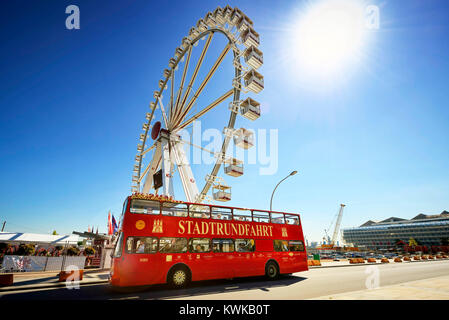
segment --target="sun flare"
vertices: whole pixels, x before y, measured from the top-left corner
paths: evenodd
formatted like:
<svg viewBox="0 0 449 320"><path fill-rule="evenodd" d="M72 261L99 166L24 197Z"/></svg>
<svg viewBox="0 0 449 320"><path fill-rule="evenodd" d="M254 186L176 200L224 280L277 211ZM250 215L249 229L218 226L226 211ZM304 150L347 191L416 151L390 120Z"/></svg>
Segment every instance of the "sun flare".
<svg viewBox="0 0 449 320"><path fill-rule="evenodd" d="M323 77L328 78L345 71L349 67L351 63L358 60L364 43L365 38L364 9L363 2L359 0L320 0L322 1L316 2L302 10L300 15L292 25L291 28L289 47L295 51L295 61L296 69L300 68L300 74L322 78Z"/></svg>

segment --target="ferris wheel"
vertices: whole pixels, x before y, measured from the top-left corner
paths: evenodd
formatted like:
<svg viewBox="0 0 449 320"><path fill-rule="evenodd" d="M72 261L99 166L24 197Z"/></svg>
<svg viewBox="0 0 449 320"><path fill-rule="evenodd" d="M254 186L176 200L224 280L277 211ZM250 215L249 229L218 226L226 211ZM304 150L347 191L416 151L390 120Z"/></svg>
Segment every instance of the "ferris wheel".
<svg viewBox="0 0 449 320"><path fill-rule="evenodd" d="M227 6L207 13L205 17L197 21L196 25L190 29L188 36L183 38L181 44L175 51L174 57L169 59L168 68L163 71L163 75L153 96L154 100L150 104L150 110L146 114L146 120L142 127L134 165L131 191L135 193L163 195L174 199L174 187L175 171L177 171L187 201L196 203L231 200L231 188L219 174L222 164L224 168L224 174L235 177L243 175L243 162L226 154L228 147L232 139L235 146L246 149L254 145L253 132L244 128L234 128L238 115L253 121L260 117L260 103L248 96L242 98L243 94L259 93L264 87L263 77L257 70L263 63L263 54L258 48L260 42L259 35L253 28L253 23L240 9ZM229 116L228 122L224 122L223 137L219 151L213 152L181 138L180 131L189 127L198 120L214 114L228 99L228 107L223 109ZM214 162L209 173L199 179L195 177L184 148L185 143L213 154ZM204 90L231 50L233 51L232 62L219 68L234 71L222 73L232 75L227 81L221 81L213 89ZM201 67L211 51L218 48L218 57L205 74L198 86L196 82ZM218 94L214 97L209 93L217 91L217 86L225 93ZM199 102L202 97L208 99L208 103ZM224 48L220 51L219 45L224 43ZM212 197L207 194L212 189Z"/></svg>

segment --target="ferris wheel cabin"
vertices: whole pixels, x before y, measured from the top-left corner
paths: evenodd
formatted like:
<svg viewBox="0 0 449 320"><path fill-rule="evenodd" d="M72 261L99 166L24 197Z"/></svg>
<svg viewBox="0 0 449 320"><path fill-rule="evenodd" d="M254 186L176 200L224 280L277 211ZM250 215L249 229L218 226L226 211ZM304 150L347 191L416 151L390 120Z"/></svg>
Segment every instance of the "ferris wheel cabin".
<svg viewBox="0 0 449 320"><path fill-rule="evenodd" d="M257 93L264 89L264 80L262 75L253 69L252 69L244 75L245 88L255 93Z"/></svg>
<svg viewBox="0 0 449 320"><path fill-rule="evenodd" d="M214 10L213 15L213 16L215 20L218 24L224 25L226 22L226 20L224 16L223 15L223 10L219 7L218 7Z"/></svg>
<svg viewBox="0 0 449 320"><path fill-rule="evenodd" d="M252 46L245 50L244 57L245 63L254 69L258 69L263 63L263 53L257 47L253 46Z"/></svg>
<svg viewBox="0 0 449 320"><path fill-rule="evenodd" d="M233 11L232 7L231 7L228 5L227 4L225 8L223 8L222 13L223 17L226 21L226 22L230 23L231 19L231 14L232 16Z"/></svg>
<svg viewBox="0 0 449 320"><path fill-rule="evenodd" d="M236 177L242 176L244 172L243 169L243 162L236 159L232 159L230 162L224 165L224 173L231 176Z"/></svg>
<svg viewBox="0 0 449 320"><path fill-rule="evenodd" d="M219 185L215 185L212 187L213 197L214 200L223 202L230 201L231 199L231 187L226 185L218 184Z"/></svg>
<svg viewBox="0 0 449 320"><path fill-rule="evenodd" d="M188 37L184 37L182 40L181 48L182 47L184 49L188 48L189 44L190 46L191 41Z"/></svg>
<svg viewBox="0 0 449 320"><path fill-rule="evenodd" d="M248 98L243 101L240 105L241 115L250 120L255 120L259 118L261 114L260 107L260 103L248 97Z"/></svg>
<svg viewBox="0 0 449 320"><path fill-rule="evenodd" d="M194 27L192 27L189 32L189 36L192 40L197 36L199 35L199 31Z"/></svg>
<svg viewBox="0 0 449 320"><path fill-rule="evenodd" d="M212 28L216 26L216 22L212 12L208 12L205 17L204 20L208 26Z"/></svg>
<svg viewBox="0 0 449 320"><path fill-rule="evenodd" d="M175 58L177 59L182 56L182 55L184 51L181 47L178 47L175 51Z"/></svg>
<svg viewBox="0 0 449 320"><path fill-rule="evenodd" d="M241 17L237 24L237 28L239 32L242 32L253 26L253 21L250 19L245 15Z"/></svg>
<svg viewBox="0 0 449 320"><path fill-rule="evenodd" d="M248 49L251 45L252 46L258 47L260 43L260 37L258 33L251 27L249 27L241 33L242 44L243 43Z"/></svg>
<svg viewBox="0 0 449 320"><path fill-rule="evenodd" d="M234 136L234 144L238 147L245 149L248 149L254 146L254 135L252 131L247 130L243 128L239 128L241 129L236 130L236 134Z"/></svg>
<svg viewBox="0 0 449 320"><path fill-rule="evenodd" d="M203 19L199 19L196 26L197 26L197 29L201 32L203 32L207 30L208 28L207 24L205 23Z"/></svg>
<svg viewBox="0 0 449 320"><path fill-rule="evenodd" d="M236 7L233 11L232 15L231 16L230 23L234 25L238 25L237 24L241 18L244 14L241 10Z"/></svg>

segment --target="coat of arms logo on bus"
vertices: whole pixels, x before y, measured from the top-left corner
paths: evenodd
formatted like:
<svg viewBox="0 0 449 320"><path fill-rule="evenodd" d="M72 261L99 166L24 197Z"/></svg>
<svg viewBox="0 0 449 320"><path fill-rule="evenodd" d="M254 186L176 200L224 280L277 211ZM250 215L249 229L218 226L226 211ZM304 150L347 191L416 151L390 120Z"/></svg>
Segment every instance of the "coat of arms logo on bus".
<svg viewBox="0 0 449 320"><path fill-rule="evenodd" d="M161 220L155 219L157 220L154 220L153 224L153 228L152 232L155 233L162 233L163 231L162 220Z"/></svg>
<svg viewBox="0 0 449 320"><path fill-rule="evenodd" d="M282 228L282 237L288 237L287 230L286 228Z"/></svg>

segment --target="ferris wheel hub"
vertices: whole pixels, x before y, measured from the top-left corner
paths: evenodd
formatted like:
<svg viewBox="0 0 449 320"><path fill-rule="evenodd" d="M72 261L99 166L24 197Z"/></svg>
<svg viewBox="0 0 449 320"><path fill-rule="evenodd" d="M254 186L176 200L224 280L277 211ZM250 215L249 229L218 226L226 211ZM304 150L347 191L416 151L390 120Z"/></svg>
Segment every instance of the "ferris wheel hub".
<svg viewBox="0 0 449 320"><path fill-rule="evenodd" d="M159 135L159 134L161 130L161 122L159 121L157 121L154 125L152 129L151 136L153 140L156 140Z"/></svg>

